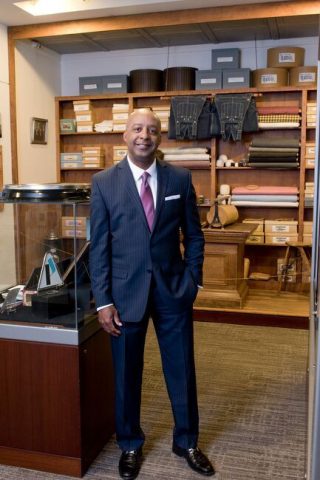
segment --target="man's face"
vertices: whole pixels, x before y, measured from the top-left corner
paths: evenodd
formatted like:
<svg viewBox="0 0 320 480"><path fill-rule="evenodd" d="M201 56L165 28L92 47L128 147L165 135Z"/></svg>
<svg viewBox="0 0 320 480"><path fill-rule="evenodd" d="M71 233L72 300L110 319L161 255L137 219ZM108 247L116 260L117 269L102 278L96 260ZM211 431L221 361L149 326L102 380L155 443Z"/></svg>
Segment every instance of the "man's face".
<svg viewBox="0 0 320 480"><path fill-rule="evenodd" d="M161 127L159 119L149 110L141 110L133 113L129 118L126 130L123 137L128 147L128 153L132 161L140 167L145 169L149 167L154 160L155 152L161 141L161 135L160 133Z"/></svg>

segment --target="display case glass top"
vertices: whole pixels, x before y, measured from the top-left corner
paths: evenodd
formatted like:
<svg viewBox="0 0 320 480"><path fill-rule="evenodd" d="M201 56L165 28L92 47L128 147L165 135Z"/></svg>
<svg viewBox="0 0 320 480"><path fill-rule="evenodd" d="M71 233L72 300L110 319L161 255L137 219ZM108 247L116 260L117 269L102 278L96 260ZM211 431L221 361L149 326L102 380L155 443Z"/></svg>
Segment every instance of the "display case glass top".
<svg viewBox="0 0 320 480"><path fill-rule="evenodd" d="M78 331L91 320L95 312L90 283L89 262L90 227L89 222L89 201L84 198L80 199L64 198L60 200L36 199L30 198L2 198L0 201L4 208L0 214L1 234L0 258L2 266L0 270L0 327L17 326L57 329Z"/></svg>

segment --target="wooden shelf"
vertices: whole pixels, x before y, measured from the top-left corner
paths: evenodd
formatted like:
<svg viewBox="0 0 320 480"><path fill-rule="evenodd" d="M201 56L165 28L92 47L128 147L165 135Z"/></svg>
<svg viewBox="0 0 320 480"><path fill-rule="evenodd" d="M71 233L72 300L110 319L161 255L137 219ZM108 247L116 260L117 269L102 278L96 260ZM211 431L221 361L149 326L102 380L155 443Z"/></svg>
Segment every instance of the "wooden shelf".
<svg viewBox="0 0 320 480"><path fill-rule="evenodd" d="M255 96L257 106L283 103L296 105L300 109L301 125L290 128L265 128L255 132L243 132L241 142L223 141L220 136L206 140L190 141L190 146L203 146L211 150L212 165L204 166L190 165L196 195L203 195L211 201L216 197L222 184L228 184L232 187L251 184L275 186L279 184L286 186L296 185L300 193L298 206L287 206L271 205L267 206L251 205L237 206L241 218L249 217L270 219L282 217L293 218L298 221L298 229L299 239L302 239L303 221L309 219L313 208L304 206L304 184L312 174L308 172L313 169L305 166L305 144L313 135L314 127L307 127L307 102L315 99L316 88L286 86L273 88L250 88L210 90L185 90L181 91L130 93L87 96L56 97L56 110L58 146L57 151L57 169L60 173L62 181L90 181L92 173L101 169L60 169L60 152L80 152L83 145L101 145L105 152L106 168L113 166L113 147L123 143L120 138L123 132L60 132L60 118L73 118L73 100L90 100L96 123L112 117L112 103L123 103L129 106L129 113L136 108L159 105L161 102L169 107L172 96L186 96L199 95L211 98L218 94L228 94L251 93ZM223 154L238 163L248 156L248 145L257 134L261 138L293 138L300 141L300 150L299 167L289 169L281 167L252 167L248 166L230 167L217 167L215 159ZM246 249L257 253L256 265L264 267L259 271L272 270L277 259L283 255L283 245L267 244L246 244ZM180 146L186 146L186 141L168 139L166 133L162 131L162 147ZM201 221L205 220L210 204L198 204ZM266 282L261 288L271 288ZM264 258L270 256L272 251L271 259ZM245 170L244 174L238 172Z"/></svg>

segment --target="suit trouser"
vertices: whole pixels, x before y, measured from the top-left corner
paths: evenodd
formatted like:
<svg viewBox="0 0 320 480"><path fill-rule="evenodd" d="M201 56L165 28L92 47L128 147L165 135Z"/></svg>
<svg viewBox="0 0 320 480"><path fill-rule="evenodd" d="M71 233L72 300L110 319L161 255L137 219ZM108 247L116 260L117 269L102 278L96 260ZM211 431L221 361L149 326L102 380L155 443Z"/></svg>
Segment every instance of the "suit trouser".
<svg viewBox="0 0 320 480"><path fill-rule="evenodd" d="M173 442L182 448L191 448L196 446L198 437L198 426L199 422L194 359L192 307L178 313L172 313L157 295L156 289L152 287L150 292L148 308L141 322L125 322L121 328L122 334L118 337L112 337L112 349L115 374L116 406L116 429L117 441L121 450L133 450L139 448L144 442L144 435L140 425L141 390L142 382L144 347L149 318L152 317L160 349L163 370L174 418Z"/></svg>

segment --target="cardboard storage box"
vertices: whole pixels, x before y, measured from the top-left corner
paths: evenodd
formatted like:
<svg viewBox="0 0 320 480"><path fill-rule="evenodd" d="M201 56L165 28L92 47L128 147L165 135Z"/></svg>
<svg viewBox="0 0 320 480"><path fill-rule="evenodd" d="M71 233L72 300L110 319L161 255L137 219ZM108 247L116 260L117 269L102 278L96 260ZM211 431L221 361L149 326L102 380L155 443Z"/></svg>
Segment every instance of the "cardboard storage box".
<svg viewBox="0 0 320 480"><path fill-rule="evenodd" d="M77 132L85 133L86 132L93 132L93 122L87 121L89 122L77 122Z"/></svg>
<svg viewBox="0 0 320 480"><path fill-rule="evenodd" d="M293 234L297 234L297 230L298 222L294 220L279 219L277 220L265 220L265 233L268 234L280 233L281 234L287 234L291 235Z"/></svg>
<svg viewBox="0 0 320 480"><path fill-rule="evenodd" d="M305 157L308 158L315 158L315 142L306 142L305 147Z"/></svg>
<svg viewBox="0 0 320 480"><path fill-rule="evenodd" d="M242 223L252 223L257 224L257 226L255 230L250 234L253 235L264 233L264 219L262 218L246 218L244 219L243 219Z"/></svg>
<svg viewBox="0 0 320 480"><path fill-rule="evenodd" d="M108 76L103 76L102 94L103 93L124 93L128 92L128 76L126 75L112 75Z"/></svg>
<svg viewBox="0 0 320 480"><path fill-rule="evenodd" d="M62 163L67 162L76 162L81 163L82 161L82 153L74 152L76 153L69 152L65 153L61 153L60 155L60 159Z"/></svg>
<svg viewBox="0 0 320 480"><path fill-rule="evenodd" d="M61 220L62 224L62 227L81 227L86 228L86 224L88 219L88 217L80 217L66 216L62 216Z"/></svg>
<svg viewBox="0 0 320 480"><path fill-rule="evenodd" d="M82 95L90 95L99 94L103 93L103 77L101 76L92 76L90 77L79 77L79 94Z"/></svg>
<svg viewBox="0 0 320 480"><path fill-rule="evenodd" d="M289 86L305 86L316 87L317 83L317 66L302 66L300 67L294 67L289 70Z"/></svg>
<svg viewBox="0 0 320 480"><path fill-rule="evenodd" d="M82 112L75 112L75 116L76 122L80 122L93 121L93 112L89 110L88 111Z"/></svg>
<svg viewBox="0 0 320 480"><path fill-rule="evenodd" d="M73 108L75 112L86 112L91 111L91 104L90 100L77 100L73 101Z"/></svg>
<svg viewBox="0 0 320 480"><path fill-rule="evenodd" d="M222 87L222 70L199 70L197 71L196 72L196 90L201 89L209 90L212 89L221 89Z"/></svg>
<svg viewBox="0 0 320 480"><path fill-rule="evenodd" d="M248 244L264 244L264 242L265 238L264 233L255 233L253 234L252 234L247 238L245 243Z"/></svg>
<svg viewBox="0 0 320 480"><path fill-rule="evenodd" d="M63 133L72 133L76 131L76 123L75 119L60 119L60 131Z"/></svg>
<svg viewBox="0 0 320 480"><path fill-rule="evenodd" d="M296 234L283 234L279 233L269 234L265 233L265 243L268 244L275 244L284 245L288 242L293 241L298 241L298 235Z"/></svg>
<svg viewBox="0 0 320 480"><path fill-rule="evenodd" d="M122 124L114 124L113 127L113 132L125 132L126 126L126 124L124 123Z"/></svg>
<svg viewBox="0 0 320 480"><path fill-rule="evenodd" d="M93 155L102 155L104 154L104 150L102 146L82 146L82 153L84 156Z"/></svg>
<svg viewBox="0 0 320 480"><path fill-rule="evenodd" d="M127 147L125 146L114 146L113 149L113 161L121 161L127 153Z"/></svg>
<svg viewBox="0 0 320 480"><path fill-rule="evenodd" d="M104 155L84 155L83 158L83 165L86 169L87 168L89 164L89 166L103 167L104 165L104 159L105 159Z"/></svg>
<svg viewBox="0 0 320 480"><path fill-rule="evenodd" d="M303 233L306 234L312 234L313 228L313 222L311 221L304 221L303 224Z"/></svg>
<svg viewBox="0 0 320 480"><path fill-rule="evenodd" d="M306 243L311 244L312 242L312 233L308 233L310 234L303 234L303 242Z"/></svg>
<svg viewBox="0 0 320 480"><path fill-rule="evenodd" d="M212 69L227 69L229 68L236 69L240 68L240 49L236 48L229 48L225 49L218 49L212 50Z"/></svg>
<svg viewBox="0 0 320 480"><path fill-rule="evenodd" d="M62 226L62 237L65 238L71 238L75 237L83 239L86 239L87 237L87 231L86 227L75 227L77 228L72 227L68 227Z"/></svg>
<svg viewBox="0 0 320 480"><path fill-rule="evenodd" d="M304 57L305 49L301 47L287 46L279 47L269 48L267 52L267 67L283 67L287 68L303 66L304 62Z"/></svg>
<svg viewBox="0 0 320 480"><path fill-rule="evenodd" d="M223 70L222 76L223 78L223 88L231 88L246 87L250 87L250 82L251 70L248 68L243 68L239 69L229 69Z"/></svg>
<svg viewBox="0 0 320 480"><path fill-rule="evenodd" d="M253 71L253 86L257 88L264 87L279 87L286 86L288 82L288 73L287 69L283 68L264 68L258 69Z"/></svg>

